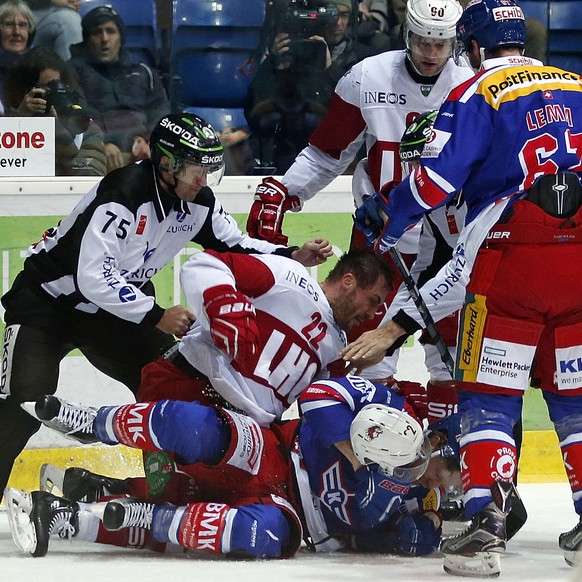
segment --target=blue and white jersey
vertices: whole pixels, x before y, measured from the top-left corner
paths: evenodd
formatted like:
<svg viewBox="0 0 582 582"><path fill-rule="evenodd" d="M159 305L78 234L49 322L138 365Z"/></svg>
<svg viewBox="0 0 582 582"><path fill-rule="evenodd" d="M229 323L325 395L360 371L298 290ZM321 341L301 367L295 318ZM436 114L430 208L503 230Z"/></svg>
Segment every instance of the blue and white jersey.
<svg viewBox="0 0 582 582"><path fill-rule="evenodd" d="M302 502L308 528L315 542L343 533L353 533L371 528L385 521L397 510L403 498L409 492L410 484L393 481L379 472L376 464L366 465L355 472L351 463L334 444L350 439L350 425L356 414L365 406L372 403L388 404L397 409L405 409L405 399L386 386L373 383L360 377L350 376L343 378L314 382L302 393L299 402L302 420L298 435L301 460L295 465L300 491L304 493L308 488L301 488L301 472L308 477L311 499L302 494Z"/></svg>

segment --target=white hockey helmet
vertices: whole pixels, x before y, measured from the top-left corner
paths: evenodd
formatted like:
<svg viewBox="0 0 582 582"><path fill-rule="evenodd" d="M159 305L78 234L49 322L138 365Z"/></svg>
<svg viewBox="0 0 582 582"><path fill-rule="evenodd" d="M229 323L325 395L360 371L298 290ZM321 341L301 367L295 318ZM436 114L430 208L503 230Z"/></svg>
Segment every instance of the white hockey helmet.
<svg viewBox="0 0 582 582"><path fill-rule="evenodd" d="M454 39L456 36L456 24L463 12L461 4L456 0L408 0L404 25L404 38L406 42L410 32L416 34L422 37L426 37L436 39Z"/></svg>
<svg viewBox="0 0 582 582"><path fill-rule="evenodd" d="M420 423L407 413L387 405L377 404L369 404L364 407L352 421L350 429L350 439L354 453L359 462L365 465L373 463L378 464L382 473L398 481L405 483L410 483L418 479L424 474L431 456L432 449L429 440L424 434Z"/></svg>

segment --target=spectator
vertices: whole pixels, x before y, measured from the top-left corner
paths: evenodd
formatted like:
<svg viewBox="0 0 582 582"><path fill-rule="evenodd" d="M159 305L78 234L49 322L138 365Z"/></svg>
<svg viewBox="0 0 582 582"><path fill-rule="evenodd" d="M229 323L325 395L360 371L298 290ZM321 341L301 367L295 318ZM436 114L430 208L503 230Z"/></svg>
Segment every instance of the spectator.
<svg viewBox="0 0 582 582"><path fill-rule="evenodd" d="M387 33L391 42L392 49L401 49L405 48L405 44L402 33L402 26L406 17L406 12L407 0L389 0L391 13L394 15L394 20L395 24L393 24Z"/></svg>
<svg viewBox="0 0 582 582"><path fill-rule="evenodd" d="M333 0L339 13L330 12L326 18L315 19L309 26L289 18L278 18L286 23L285 30L279 30L275 36L269 53L260 66L250 87L245 112L251 131L261 142L260 158L263 166L272 161L275 173L283 173L292 163L299 152L307 143L308 138L326 114L336 83L353 64L372 53L371 49L350 37L348 33L352 4L351 0ZM267 148L272 151L266 152L262 149Z"/></svg>
<svg viewBox="0 0 582 582"><path fill-rule="evenodd" d="M26 3L21 0L8 0L0 5L0 90L8 72L14 65L18 58L29 49L33 39L35 27L35 20L32 12Z"/></svg>
<svg viewBox="0 0 582 582"><path fill-rule="evenodd" d="M79 94L79 89L75 84L75 75L64 61L49 47L35 47L22 56L10 72L5 82L3 90L3 100L7 110L7 115L22 116L52 116L56 119L55 130L56 175L76 175L103 176L106 172L106 161L102 132L82 109L84 101Z"/></svg>
<svg viewBox="0 0 582 582"><path fill-rule="evenodd" d="M219 136L222 143L225 148L225 175L247 175L253 173L254 163L254 158L252 149L250 142L251 133L248 126L246 125L242 127L227 127L219 132Z"/></svg>
<svg viewBox="0 0 582 582"><path fill-rule="evenodd" d="M26 0L26 2L33 11L37 23L35 39L35 46L46 46L51 48L64 60L68 60L70 56L70 45L81 42L82 36L80 11L80 0Z"/></svg>
<svg viewBox="0 0 582 582"><path fill-rule="evenodd" d="M131 160L132 147L136 136L147 136L158 119L171 110L165 90L157 73L145 64L132 62L124 48L125 28L123 21L115 10L105 5L92 9L82 20L83 42L70 48L73 56L70 62L76 71L88 101L88 111L104 133L108 171L124 166Z"/></svg>
<svg viewBox="0 0 582 582"><path fill-rule="evenodd" d="M401 47L394 47L388 34L391 28L398 22L391 8L389 0L362 0L359 4L359 19L357 31L359 40L370 47L376 53L382 52Z"/></svg>

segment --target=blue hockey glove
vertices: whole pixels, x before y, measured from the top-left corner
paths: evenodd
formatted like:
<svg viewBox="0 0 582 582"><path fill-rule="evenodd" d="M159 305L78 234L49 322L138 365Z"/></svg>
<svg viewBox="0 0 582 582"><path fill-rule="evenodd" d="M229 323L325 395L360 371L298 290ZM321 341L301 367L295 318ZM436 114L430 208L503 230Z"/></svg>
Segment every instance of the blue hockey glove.
<svg viewBox="0 0 582 582"><path fill-rule="evenodd" d="M364 196L363 203L355 212L355 225L364 235L368 246L373 247L383 228L383 224L377 212L376 203L374 199L376 194L372 196L368 195Z"/></svg>
<svg viewBox="0 0 582 582"><path fill-rule="evenodd" d="M363 204L356 210L355 221L356 227L364 233L367 243L371 248L375 245L378 238L381 234L389 217L388 212L388 205L387 194L396 186L397 182L390 182L384 186L380 192L376 192L371 196L366 194L363 198Z"/></svg>
<svg viewBox="0 0 582 582"><path fill-rule="evenodd" d="M431 518L431 512L413 514L411 515L403 515L396 523L398 533L395 542L395 549L399 555L414 556L418 556L427 555L437 550L440 544L441 539L442 527L434 525L441 520Z"/></svg>

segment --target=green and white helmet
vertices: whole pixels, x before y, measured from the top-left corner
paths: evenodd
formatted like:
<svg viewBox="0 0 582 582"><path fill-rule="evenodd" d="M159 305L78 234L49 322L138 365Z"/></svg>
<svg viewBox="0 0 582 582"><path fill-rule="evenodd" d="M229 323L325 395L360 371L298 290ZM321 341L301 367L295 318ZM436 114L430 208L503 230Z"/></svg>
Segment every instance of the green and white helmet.
<svg viewBox="0 0 582 582"><path fill-rule="evenodd" d="M403 134L400 142L399 151L400 158L402 162L418 162L421 156L426 142L432 134L434 122L438 114L438 110L430 110L419 115L414 120L406 129Z"/></svg>
<svg viewBox="0 0 582 582"><path fill-rule="evenodd" d="M181 114L170 114L163 117L153 129L150 139L150 146L151 158L156 172L168 172L177 178L186 163L208 168L208 184L215 187L220 181L224 173L224 149L217 133L211 125L203 119L191 113Z"/></svg>

